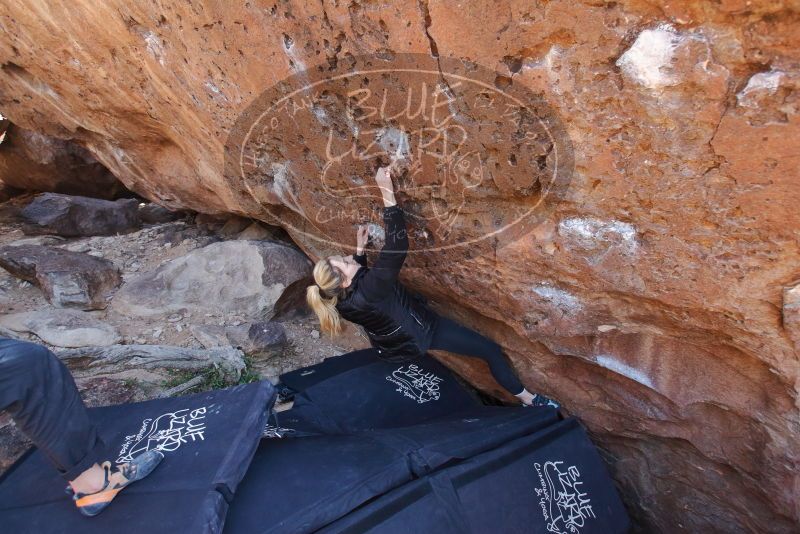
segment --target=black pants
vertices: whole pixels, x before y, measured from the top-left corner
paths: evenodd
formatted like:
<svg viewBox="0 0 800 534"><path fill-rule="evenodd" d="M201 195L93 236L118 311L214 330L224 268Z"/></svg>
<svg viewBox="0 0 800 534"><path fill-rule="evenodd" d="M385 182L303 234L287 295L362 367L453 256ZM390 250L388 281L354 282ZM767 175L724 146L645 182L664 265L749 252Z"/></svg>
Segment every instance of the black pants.
<svg viewBox="0 0 800 534"><path fill-rule="evenodd" d="M505 358L501 348L498 344L477 332L472 330L444 317L440 316L433 338L430 349L435 350L443 350L459 354L481 358L487 362L494 377L498 383L511 393L516 395L523 391L524 387Z"/></svg>
<svg viewBox="0 0 800 534"><path fill-rule="evenodd" d="M0 338L0 411L7 410L18 427L47 457L66 480L71 480L100 460L96 455L103 447L95 426L90 422L87 411L69 371L55 355L44 347L31 343L4 338Z"/></svg>

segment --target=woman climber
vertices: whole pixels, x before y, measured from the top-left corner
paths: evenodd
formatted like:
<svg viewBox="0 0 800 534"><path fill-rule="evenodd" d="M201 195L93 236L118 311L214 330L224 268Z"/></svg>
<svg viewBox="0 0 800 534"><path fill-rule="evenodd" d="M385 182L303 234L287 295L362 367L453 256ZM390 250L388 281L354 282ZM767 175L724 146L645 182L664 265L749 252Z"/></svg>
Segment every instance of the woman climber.
<svg viewBox="0 0 800 534"><path fill-rule="evenodd" d="M412 294L397 279L407 254L409 244L403 212L396 203L389 167L382 167L377 170L375 180L382 194L384 206L385 244L372 268L368 268L364 251L368 238L367 226L363 225L358 228L356 254L344 257L336 255L321 259L313 269L315 284L308 287L306 293L307 301L320 320L322 330L334 336L341 332L341 318L363 326L372 345L384 359L422 356L428 350L441 350L464 355L478 357L486 361L497 382L515 396L526 406L550 406L558 408L558 404L546 397L528 392L505 359L501 348L497 343L474 331L437 314L428 307L420 296Z"/></svg>

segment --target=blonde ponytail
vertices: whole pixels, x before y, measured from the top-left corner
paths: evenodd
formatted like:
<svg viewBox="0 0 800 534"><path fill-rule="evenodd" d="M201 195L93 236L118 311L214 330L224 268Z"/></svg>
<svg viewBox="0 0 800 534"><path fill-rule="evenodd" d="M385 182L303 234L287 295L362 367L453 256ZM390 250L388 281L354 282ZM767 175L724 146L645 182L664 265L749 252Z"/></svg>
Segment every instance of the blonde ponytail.
<svg viewBox="0 0 800 534"><path fill-rule="evenodd" d="M307 303L315 313L319 319L322 331L328 333L331 337L340 335L342 329L340 317L336 305L341 290L342 276L340 272L332 266L327 258L317 262L313 270L313 276L316 283L307 287L306 294Z"/></svg>

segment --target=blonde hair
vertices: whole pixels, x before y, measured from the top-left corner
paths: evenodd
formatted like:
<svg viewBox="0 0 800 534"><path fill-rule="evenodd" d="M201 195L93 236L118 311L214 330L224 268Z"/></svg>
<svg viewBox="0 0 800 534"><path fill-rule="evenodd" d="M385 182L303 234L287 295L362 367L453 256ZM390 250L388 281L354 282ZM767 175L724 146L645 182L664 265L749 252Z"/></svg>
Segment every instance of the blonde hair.
<svg viewBox="0 0 800 534"><path fill-rule="evenodd" d="M331 337L340 335L342 328L340 318L336 305L342 292L343 273L332 266L329 260L325 258L316 263L313 270L313 276L315 284L307 287L306 294L307 303L319 318L322 331L328 333Z"/></svg>

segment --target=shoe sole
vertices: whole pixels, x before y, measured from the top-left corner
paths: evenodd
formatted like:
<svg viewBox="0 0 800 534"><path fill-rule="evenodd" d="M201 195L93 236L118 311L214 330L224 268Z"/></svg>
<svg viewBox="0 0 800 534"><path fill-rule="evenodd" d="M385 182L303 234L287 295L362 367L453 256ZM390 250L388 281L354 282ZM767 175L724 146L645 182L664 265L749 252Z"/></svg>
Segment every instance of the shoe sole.
<svg viewBox="0 0 800 534"><path fill-rule="evenodd" d="M154 464L148 471L134 479L130 480L124 485L119 487L84 496L74 502L82 514L86 516L92 517L98 514L110 504L119 492L136 482L145 478L152 473L164 458L164 455L158 451L160 456L159 461Z"/></svg>

